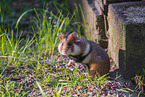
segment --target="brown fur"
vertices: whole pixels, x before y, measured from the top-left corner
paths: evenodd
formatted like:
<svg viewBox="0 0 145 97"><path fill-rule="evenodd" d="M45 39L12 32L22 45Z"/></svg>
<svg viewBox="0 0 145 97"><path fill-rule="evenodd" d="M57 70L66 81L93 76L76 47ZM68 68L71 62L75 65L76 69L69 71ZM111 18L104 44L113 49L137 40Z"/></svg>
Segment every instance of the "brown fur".
<svg viewBox="0 0 145 97"><path fill-rule="evenodd" d="M85 64L87 64L89 66L90 70L90 76L93 77L94 77L97 72L97 75L101 75L101 76L109 72L110 68L110 63L109 58L106 51L96 43L92 41L88 40L78 37L78 34L74 32L72 33L68 36L68 39L64 38L67 37L63 34L59 34L60 42L60 43L64 43L63 44L60 48L62 49L60 50L69 50L67 49L71 48L73 53L74 49L74 46L72 45L73 46L68 46L68 43L76 44L81 50L79 53L79 54L83 54L86 48L86 45L89 44L90 44L92 48L91 47L91 51L89 55L91 56L89 62ZM80 41L77 41L78 40Z"/></svg>
<svg viewBox="0 0 145 97"><path fill-rule="evenodd" d="M101 76L109 72L110 68L110 63L109 58L106 51L100 46L96 43L92 41L91 40L92 49L91 54L91 58L89 62L88 63L88 64L90 68L94 68L94 70L90 71L90 76L94 77L95 76L94 71L95 71L101 75Z"/></svg>

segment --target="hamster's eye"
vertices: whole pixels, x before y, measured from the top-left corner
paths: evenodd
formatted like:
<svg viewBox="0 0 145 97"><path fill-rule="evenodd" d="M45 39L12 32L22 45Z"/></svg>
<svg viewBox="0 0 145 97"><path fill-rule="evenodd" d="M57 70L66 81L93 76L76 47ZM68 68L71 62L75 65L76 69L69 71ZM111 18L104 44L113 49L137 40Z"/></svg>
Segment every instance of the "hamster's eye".
<svg viewBox="0 0 145 97"><path fill-rule="evenodd" d="M72 43L70 41L67 45L70 47L71 45L72 47Z"/></svg>
<svg viewBox="0 0 145 97"><path fill-rule="evenodd" d="M63 42L61 45L63 46Z"/></svg>

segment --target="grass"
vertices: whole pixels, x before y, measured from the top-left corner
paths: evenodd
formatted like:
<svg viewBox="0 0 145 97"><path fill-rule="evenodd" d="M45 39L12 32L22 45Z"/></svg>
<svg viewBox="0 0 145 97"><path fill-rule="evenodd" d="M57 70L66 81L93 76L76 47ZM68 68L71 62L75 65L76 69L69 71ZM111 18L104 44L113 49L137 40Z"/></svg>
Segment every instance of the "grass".
<svg viewBox="0 0 145 97"><path fill-rule="evenodd" d="M56 51L58 43L58 36L57 38L58 33L62 32L66 32L72 18L67 15L67 17L63 17L62 11L59 11L57 15L55 15L47 10L41 9L42 10L36 9L31 9L26 11L21 15L16 24L16 30L9 28L8 29L3 26L0 29L0 34L1 32L0 39L0 45L1 43L0 52L0 64L1 62L0 69L1 67L0 72L1 72L0 77L1 77L0 84L0 96L4 97L7 96L11 97L12 96L21 96L23 97L29 94L28 92L30 87L38 87L39 89L36 88L35 92L36 91L40 90L40 91L44 97L46 96L45 92L43 91L45 88L41 88L41 83L43 87L51 84L54 89L51 94L58 97L61 95L62 88L63 86L59 87L59 84L63 84L64 81L60 81L61 79L65 79L66 81L64 82L69 83L73 82L75 85L75 82L73 78L76 78L76 74L75 76L71 75L69 75L71 78L71 82L69 79L66 75L70 73L64 68L61 70L59 70L55 67L52 66L61 64L60 62L56 62L56 56L58 59L58 54L54 54L58 51ZM19 32L18 27L19 23L23 17L27 14L31 13L33 10L37 16L34 18L37 29L32 28L34 32L32 37L28 37L25 39L21 38L21 34L24 32ZM29 75L33 76L32 79L32 83L27 82L28 79L30 79L25 77ZM5 20L3 19L4 16L1 11L1 21ZM62 74L61 71L63 72L64 69L66 74ZM22 82L25 78L27 79L26 81ZM56 71L54 73L50 73L54 71ZM21 33L20 35L17 33ZM68 28L71 29L73 28ZM18 31L16 32L13 31Z"/></svg>
<svg viewBox="0 0 145 97"><path fill-rule="evenodd" d="M21 15L16 24L16 28L17 30L12 29L8 29L3 27L4 31L0 30L2 34L0 36L0 43L2 44L0 48L0 58L1 62L0 69L1 72L0 77L1 77L0 84L0 96L4 97L7 96L11 97L20 96L24 97L30 95L34 95L28 92L31 91L37 95L42 95L45 97L49 95L57 97L59 97L63 95L66 96L81 95L79 91L94 85L89 77L84 75L80 73L76 66L70 68L74 70L72 71L64 66L67 66L64 62L64 60L67 64L68 60L69 59L63 57L57 53L57 46L59 41L58 38L58 33L63 33L73 29L74 28L70 26L71 20L75 17L69 15L68 13L65 17L62 13L62 9L61 11L60 9L56 15L51 12L47 9L31 9L26 11ZM24 16L28 14L32 14L30 13L34 11L36 16L34 18L35 24L37 28L32 27L33 31L33 37L21 38L21 34L24 32L19 32L19 24ZM107 79L102 79L100 81L99 80L101 86L104 85L100 82L106 80ZM87 95L87 90L85 91L80 91L86 95ZM98 85L99 83L95 83Z"/></svg>
<svg viewBox="0 0 145 97"><path fill-rule="evenodd" d="M137 84L135 88L136 89L139 91L138 96L139 97L141 93L142 94L145 95L144 91L145 83L145 77L144 79L145 75L145 69L141 70L143 71L139 71L139 73L135 75L136 76L132 78L135 82Z"/></svg>
<svg viewBox="0 0 145 97"><path fill-rule="evenodd" d="M60 10L57 7L57 14L54 14L47 6L42 9L30 9L25 11L19 18L16 23L15 29L10 28L6 28L2 23L0 29L0 61L0 97L12 97L41 96L45 97L50 96L57 97L66 96L64 97L81 96L99 96L105 94L106 88L111 88L113 83L108 80L108 77L103 76L99 78L95 77L94 79L90 79L89 75L83 75L86 70L82 70L81 63L77 66L67 66L68 60L67 58L60 55L57 50L57 46L59 41L58 38L58 33L63 33L76 31L80 34L80 27L82 26L79 20L78 13L78 9L72 14L67 10L66 10L60 5L56 2L54 2L55 6L57 6L64 10ZM19 32L19 25L22 19L25 15L35 13L34 19L35 27L32 26L33 36L31 37L24 37L26 38L21 37L23 31ZM4 21L5 16L1 10L1 21ZM69 14L63 15L63 11L65 11ZM85 24L85 20L83 15L84 24ZM85 29L87 29L85 25L83 25ZM76 22L72 23L72 20Z"/></svg>

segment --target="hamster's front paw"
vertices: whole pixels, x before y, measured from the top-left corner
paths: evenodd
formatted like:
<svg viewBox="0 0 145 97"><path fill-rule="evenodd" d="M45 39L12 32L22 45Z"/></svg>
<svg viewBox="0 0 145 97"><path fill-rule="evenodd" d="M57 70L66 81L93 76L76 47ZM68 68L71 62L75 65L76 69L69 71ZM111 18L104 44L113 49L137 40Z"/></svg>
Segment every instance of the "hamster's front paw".
<svg viewBox="0 0 145 97"><path fill-rule="evenodd" d="M75 61L74 61L70 59L68 64L66 65L71 66L75 66Z"/></svg>

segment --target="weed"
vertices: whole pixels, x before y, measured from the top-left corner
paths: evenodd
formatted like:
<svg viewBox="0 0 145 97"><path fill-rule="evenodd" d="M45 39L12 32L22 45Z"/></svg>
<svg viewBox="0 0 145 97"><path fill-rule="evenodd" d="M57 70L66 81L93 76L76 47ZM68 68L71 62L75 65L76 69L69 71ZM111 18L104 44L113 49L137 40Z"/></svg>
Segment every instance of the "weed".
<svg viewBox="0 0 145 97"><path fill-rule="evenodd" d="M23 92L22 91L22 87L20 87L18 91L15 90L16 86L15 88L15 82L9 81L7 81L5 86L3 88L3 86L0 88L5 90L5 91L4 93L1 89L0 91L1 97L6 97L6 96L11 97L15 97L18 96L16 97L20 96L25 97L23 96L27 93Z"/></svg>
<svg viewBox="0 0 145 97"><path fill-rule="evenodd" d="M83 26L79 23L78 10L77 10L71 15L68 10L64 8L58 3L54 2L53 4L59 8L63 8L61 10L57 9L58 13L54 14L49 8L38 9L32 8L34 9L27 10L20 16L16 23L15 29L5 28L2 26L0 29L0 61L0 73L1 71L0 77L3 81L0 81L0 95L5 96L29 96L36 95L28 92L37 93L38 89L44 97L49 95L57 97L63 96L68 97L82 95L87 96L91 94L87 94L89 89L93 88L96 92L100 90L96 90L97 84L101 88L107 82L107 78L103 76L103 77L99 78L95 77L94 81L88 76L81 74L77 67L72 67L73 71L67 68L66 69L67 64L63 62L69 60L61 57L57 52L58 38L58 33L66 33L72 31L76 31L72 26L72 20L76 21L73 25L75 25L79 34L80 32L80 27ZM33 37L26 37L24 40L21 36L22 32L18 36L19 30L19 24L24 16L33 12L35 15L34 20L36 27L32 27L33 33ZM63 12L64 11L68 12L68 14L64 15ZM4 19L1 13L1 22ZM59 58L62 58L62 61L58 61ZM83 25L85 28L87 26Z"/></svg>
<svg viewBox="0 0 145 97"><path fill-rule="evenodd" d="M137 84L135 88L135 89L139 90L138 97L141 95L139 94L141 94L145 95L144 89L145 85L145 77L144 79L145 75L145 69L143 68L144 69L140 72L139 70L139 73L134 77L133 78L133 79L136 83Z"/></svg>

